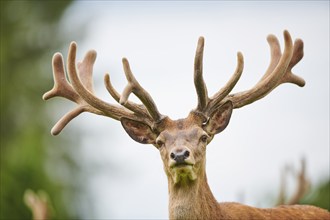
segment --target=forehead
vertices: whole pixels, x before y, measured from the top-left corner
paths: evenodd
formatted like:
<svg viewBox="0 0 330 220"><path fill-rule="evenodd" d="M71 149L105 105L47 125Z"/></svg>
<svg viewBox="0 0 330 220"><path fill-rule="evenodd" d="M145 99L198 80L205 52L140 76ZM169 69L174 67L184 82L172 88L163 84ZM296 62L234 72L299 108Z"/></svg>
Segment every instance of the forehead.
<svg viewBox="0 0 330 220"><path fill-rule="evenodd" d="M183 125L185 124L177 123L175 127L172 127L168 129L165 129L160 135L164 137L167 140L183 139L187 139L191 140L197 137L199 137L200 134L203 133L203 129L200 127L196 125L191 125L187 126Z"/></svg>
<svg viewBox="0 0 330 220"><path fill-rule="evenodd" d="M198 114L194 112L191 112L188 116L187 118L183 119L175 120L171 120L171 119L167 117L163 122L162 126L163 128L161 132L160 131L160 136L166 139L167 140L175 140L179 138L180 139L181 138L189 140L193 140L195 137L199 137L201 133L205 132L203 131L202 126L204 118L203 118Z"/></svg>

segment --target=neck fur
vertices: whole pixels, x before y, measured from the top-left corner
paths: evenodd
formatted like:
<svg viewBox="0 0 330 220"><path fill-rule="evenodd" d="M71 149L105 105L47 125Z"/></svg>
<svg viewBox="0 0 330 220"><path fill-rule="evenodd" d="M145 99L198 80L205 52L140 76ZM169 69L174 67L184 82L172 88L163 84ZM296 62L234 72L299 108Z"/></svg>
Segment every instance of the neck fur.
<svg viewBox="0 0 330 220"><path fill-rule="evenodd" d="M218 204L211 191L207 182L206 174L204 172L203 175L199 175L197 179L192 181L188 180L176 183L170 177L168 178L169 186L169 215L170 219L215 219L220 217L221 215Z"/></svg>

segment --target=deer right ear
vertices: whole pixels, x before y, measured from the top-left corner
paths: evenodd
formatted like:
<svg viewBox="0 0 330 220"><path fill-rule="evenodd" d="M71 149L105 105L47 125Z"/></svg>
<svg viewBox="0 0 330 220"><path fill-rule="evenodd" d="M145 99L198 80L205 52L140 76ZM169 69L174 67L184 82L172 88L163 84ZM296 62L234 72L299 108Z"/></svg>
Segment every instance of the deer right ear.
<svg viewBox="0 0 330 220"><path fill-rule="evenodd" d="M129 136L134 140L140 143L145 144L151 144L155 143L157 136L148 125L142 122L126 118L121 118L120 120L123 127Z"/></svg>
<svg viewBox="0 0 330 220"><path fill-rule="evenodd" d="M233 105L231 101L227 101L222 105L210 116L209 120L205 126L204 125L204 130L208 133L212 135L218 134L219 133L225 129L229 123L231 116L233 108Z"/></svg>

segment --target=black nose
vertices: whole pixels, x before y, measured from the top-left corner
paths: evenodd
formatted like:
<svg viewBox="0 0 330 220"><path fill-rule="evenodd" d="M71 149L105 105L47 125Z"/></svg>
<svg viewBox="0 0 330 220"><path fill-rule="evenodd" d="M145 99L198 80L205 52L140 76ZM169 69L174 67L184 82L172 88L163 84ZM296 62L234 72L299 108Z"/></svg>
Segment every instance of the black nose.
<svg viewBox="0 0 330 220"><path fill-rule="evenodd" d="M170 157L178 163L181 164L179 163L183 163L185 162L185 158L186 159L190 156L190 152L187 150L183 150L181 151L171 152Z"/></svg>

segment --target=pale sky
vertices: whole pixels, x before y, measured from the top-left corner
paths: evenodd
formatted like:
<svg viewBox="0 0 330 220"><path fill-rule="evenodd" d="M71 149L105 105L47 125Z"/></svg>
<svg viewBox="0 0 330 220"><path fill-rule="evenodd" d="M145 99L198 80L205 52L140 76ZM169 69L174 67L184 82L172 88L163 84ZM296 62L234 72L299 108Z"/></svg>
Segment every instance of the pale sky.
<svg viewBox="0 0 330 220"><path fill-rule="evenodd" d="M278 194L281 170L285 164L291 164L298 168L302 157L306 157L308 174L314 184L325 178L329 178L329 1L254 2L244 1L211 1L207 2L171 1L140 2L126 1L77 1L67 12L63 20L66 29L71 31L73 40L78 40L78 58L82 58L89 48L98 51L94 74L94 80L98 96L109 102L115 103L107 93L103 84L104 73L109 72L118 91L122 91L126 83L121 64L122 57L127 57L130 62L132 70L138 80L151 94L161 113L169 116L173 119L186 117L190 110L196 107L197 100L193 83L193 63L198 37L205 36L204 65L204 77L211 95L221 88L231 76L236 68L236 52L241 50L245 59L243 75L233 92L245 90L252 87L260 78L269 65L269 49L266 39L268 34L276 34L283 49L283 30L288 29L293 39L302 38L305 44L305 56L293 71L306 80L306 86L302 88L287 84L280 86L264 99L238 110L234 110L230 123L224 132L216 136L207 149L207 171L209 185L218 201L242 201L246 204L263 207L271 206L268 201ZM118 121L89 114L83 114L69 124L63 133L72 130L82 132L82 138L75 146L82 156L82 168L91 173L86 185L90 199L85 203L92 206L85 209L85 218L107 219L168 218L167 180L158 151L151 145L142 145L135 142L126 134ZM87 30L83 41L74 39L74 31L87 24ZM67 48L58 48L66 56ZM295 184L291 183L291 191Z"/></svg>

